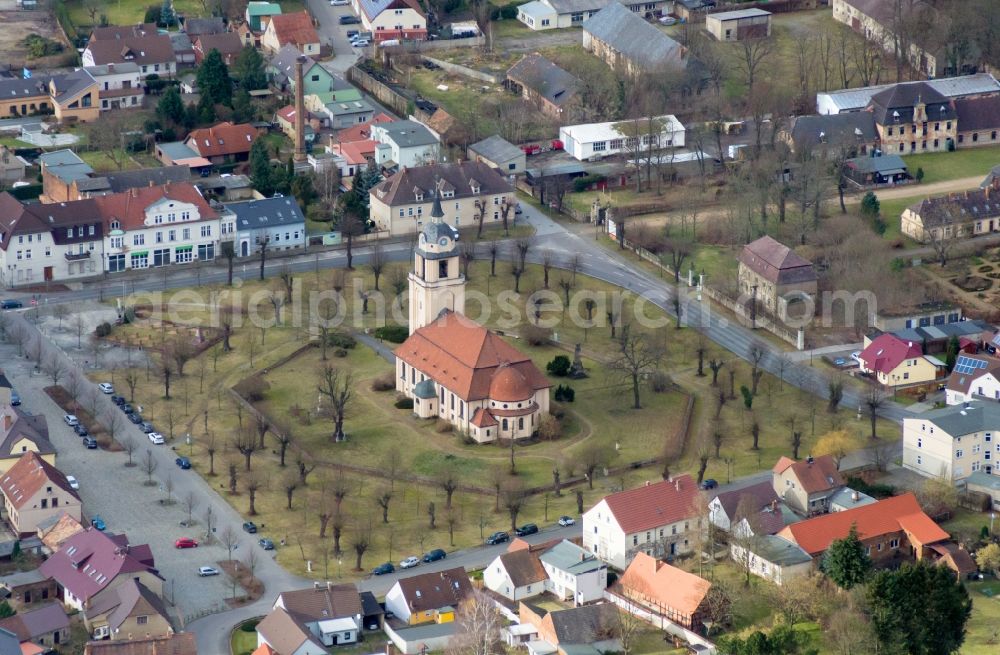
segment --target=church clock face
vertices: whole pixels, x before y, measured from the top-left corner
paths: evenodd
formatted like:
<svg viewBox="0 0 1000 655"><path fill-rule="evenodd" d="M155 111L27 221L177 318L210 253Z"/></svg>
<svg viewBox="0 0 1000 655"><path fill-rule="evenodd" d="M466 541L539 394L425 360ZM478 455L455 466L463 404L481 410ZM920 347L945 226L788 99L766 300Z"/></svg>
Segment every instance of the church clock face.
<svg viewBox="0 0 1000 655"><path fill-rule="evenodd" d="M445 247L447 246L449 241L447 237L441 237L438 242L440 247Z"/></svg>

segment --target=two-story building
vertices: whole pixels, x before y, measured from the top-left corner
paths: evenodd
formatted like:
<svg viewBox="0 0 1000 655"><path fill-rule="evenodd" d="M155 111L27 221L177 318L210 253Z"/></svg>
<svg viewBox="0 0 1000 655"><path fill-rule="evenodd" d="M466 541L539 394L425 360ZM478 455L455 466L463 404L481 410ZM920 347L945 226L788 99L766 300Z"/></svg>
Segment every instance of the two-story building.
<svg viewBox="0 0 1000 655"><path fill-rule="evenodd" d="M26 451L10 469L0 477L0 493L3 497L5 516L14 534L20 536L35 535L40 523L65 513L77 520L81 520L81 501L76 491L72 489L64 474L33 451Z"/></svg>
<svg viewBox="0 0 1000 655"><path fill-rule="evenodd" d="M257 625L258 645L266 644L279 653L291 652L299 653L298 645L305 642L317 643L325 647L356 643L361 640L363 631L366 627L379 624L382 616L366 614L366 600L354 584L317 584L313 587L280 593L274 603L271 612ZM289 643L299 639L301 634L308 637L299 644ZM294 623L294 629L287 628Z"/></svg>
<svg viewBox="0 0 1000 655"><path fill-rule="evenodd" d="M797 462L783 455L772 469L772 489L783 502L800 515L807 516L829 512L831 498L846 485L839 471L836 463L830 454L818 457L809 456L804 460Z"/></svg>
<svg viewBox="0 0 1000 655"><path fill-rule="evenodd" d="M945 370L945 363L933 355L924 355L922 343L911 340L906 340L892 333L883 333L875 338L863 349L858 357L859 367L862 372L871 376L881 385L892 388L923 384L936 380Z"/></svg>
<svg viewBox="0 0 1000 655"><path fill-rule="evenodd" d="M973 401L934 410L903 419L903 466L922 475L954 482L959 482L980 471L992 476L999 467L995 464L1000 458L1000 407L995 402Z"/></svg>
<svg viewBox="0 0 1000 655"><path fill-rule="evenodd" d="M4 374L0 373L0 473L7 472L26 452L32 452L49 464L55 465L56 452L49 438L47 422L44 415L30 415L12 404L12 387Z"/></svg>
<svg viewBox="0 0 1000 655"><path fill-rule="evenodd" d="M432 622L439 623L448 623L454 621L457 610L462 601L472 594L473 590L468 574L462 566L441 571L418 574L403 578L397 581L385 595L385 610L392 613L397 619L409 625L415 625Z"/></svg>
<svg viewBox="0 0 1000 655"><path fill-rule="evenodd" d="M294 197L289 196L249 200L245 202L232 202L225 205L224 218L232 220L235 226L235 239L237 256L247 256L259 251L260 244L264 243L267 249L273 251L288 250L304 248L306 243L305 217Z"/></svg>
<svg viewBox="0 0 1000 655"><path fill-rule="evenodd" d="M926 83L895 85L872 96L867 110L873 113L882 149L887 154L911 154L921 152L941 152L954 149L958 131L958 118L953 102Z"/></svg>
<svg viewBox="0 0 1000 655"><path fill-rule="evenodd" d="M763 311L784 321L790 318L810 318L803 315L815 297L818 289L818 278L811 262L804 259L791 249L769 236L766 235L744 246L739 256L737 279L743 301L753 303L752 312Z"/></svg>
<svg viewBox="0 0 1000 655"><path fill-rule="evenodd" d="M553 543L530 545L518 539L510 545L507 552L497 557L483 571L483 583L487 588L509 600L516 602L536 597L544 593L550 593L562 600L571 602L576 606L601 600L607 585L607 564L571 541L563 540Z"/></svg>
<svg viewBox="0 0 1000 655"><path fill-rule="evenodd" d="M110 63L86 67L87 72L94 78L98 86L98 96L100 100L100 110L105 111L130 108L142 108L144 93L141 69L140 65L132 61L120 63Z"/></svg>
<svg viewBox="0 0 1000 655"><path fill-rule="evenodd" d="M426 126L416 121L408 120L402 120L371 125L371 138L376 144L375 160L380 166L414 167L424 166L440 161L440 141Z"/></svg>
<svg viewBox="0 0 1000 655"><path fill-rule="evenodd" d="M583 515L583 547L619 569L625 569L638 552L654 557L674 556L690 552L698 540L698 533L706 528L701 519L700 498L697 485L691 477L685 474L674 478L611 494L605 497Z"/></svg>
<svg viewBox="0 0 1000 655"><path fill-rule="evenodd" d="M153 74L165 77L176 74L177 66L173 45L169 36L160 33L154 22L140 25L98 27L94 29L81 57L84 68L108 64L118 64L133 63L138 65L143 78Z"/></svg>
<svg viewBox="0 0 1000 655"><path fill-rule="evenodd" d="M984 400L988 399L1000 402L1000 359L982 354L959 354L954 367L948 378L946 389L946 404L951 405L957 405L966 403L977 399Z"/></svg>
<svg viewBox="0 0 1000 655"><path fill-rule="evenodd" d="M646 611L696 632L700 632L707 614L706 600L712 585L705 579L640 552L632 560L614 589L621 596Z"/></svg>
<svg viewBox="0 0 1000 655"><path fill-rule="evenodd" d="M425 13L417 0L352 0L354 11L359 16L366 31L371 32L376 43L387 40L423 40L427 38L427 21Z"/></svg>
<svg viewBox="0 0 1000 655"><path fill-rule="evenodd" d="M94 596L85 609L84 616L85 624L91 637L96 640L131 640L137 637L161 637L170 635L174 632L169 613L163 601L154 591L138 580L127 580L116 586L104 590Z"/></svg>
<svg viewBox="0 0 1000 655"><path fill-rule="evenodd" d="M297 48L302 54L314 57L320 55L320 40L311 16L308 11L304 10L295 13L273 15L268 22L261 38L261 46L270 53L277 53L283 46L291 45Z"/></svg>
<svg viewBox="0 0 1000 655"><path fill-rule="evenodd" d="M993 179L990 184L982 188L924 198L906 208L901 215L901 229L904 234L921 243L937 243L942 244L1000 231L1000 179Z"/></svg>

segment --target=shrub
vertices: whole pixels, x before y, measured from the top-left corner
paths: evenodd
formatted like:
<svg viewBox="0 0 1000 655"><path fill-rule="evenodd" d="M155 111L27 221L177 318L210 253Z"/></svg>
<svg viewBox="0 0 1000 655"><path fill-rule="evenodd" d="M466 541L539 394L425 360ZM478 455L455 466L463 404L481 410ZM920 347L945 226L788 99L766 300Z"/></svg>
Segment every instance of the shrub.
<svg viewBox="0 0 1000 655"><path fill-rule="evenodd" d="M144 23L155 23L159 24L161 21L161 14L162 6L158 5L147 7L147 9L144 18Z"/></svg>
<svg viewBox="0 0 1000 655"><path fill-rule="evenodd" d="M266 394L270 387L269 383L261 378L258 374L247 378L237 383L233 388L240 396L250 402L258 402L264 400Z"/></svg>
<svg viewBox="0 0 1000 655"><path fill-rule="evenodd" d="M559 420L562 420L565 416L565 412L564 408L558 405L551 405L550 408L550 415Z"/></svg>
<svg viewBox="0 0 1000 655"><path fill-rule="evenodd" d="M260 621L256 619L252 619L245 622L239 627L241 631L250 633L256 631L256 628Z"/></svg>
<svg viewBox="0 0 1000 655"><path fill-rule="evenodd" d="M500 8L500 18L507 20L516 19L518 14L518 5L513 3L504 6Z"/></svg>
<svg viewBox="0 0 1000 655"><path fill-rule="evenodd" d="M107 322L102 322L96 327L95 332L96 336L101 338L106 337L110 335L112 331L112 326Z"/></svg>
<svg viewBox="0 0 1000 655"><path fill-rule="evenodd" d="M915 173L914 177L917 183L921 183L925 177L925 173L922 167L918 167Z"/></svg>
<svg viewBox="0 0 1000 655"><path fill-rule="evenodd" d="M343 348L337 348L332 353L334 357L339 358L347 358L348 354L347 350Z"/></svg>
<svg viewBox="0 0 1000 655"><path fill-rule="evenodd" d="M546 369L551 375L559 377L565 377L569 372L572 365L568 357L564 355L557 355L547 364Z"/></svg>
<svg viewBox="0 0 1000 655"><path fill-rule="evenodd" d="M574 178L573 183L574 191L579 193L587 190L591 186L605 181L606 177L602 175L588 175L576 178Z"/></svg>
<svg viewBox="0 0 1000 655"><path fill-rule="evenodd" d="M453 431L453 425L447 421L439 418L436 422L435 427L436 432L443 434Z"/></svg>
<svg viewBox="0 0 1000 655"><path fill-rule="evenodd" d="M650 389L656 393L664 393L671 387L672 381L669 375L662 371L654 371L649 378Z"/></svg>
<svg viewBox="0 0 1000 655"><path fill-rule="evenodd" d="M854 490L879 499L893 496L896 489L892 486L887 484L875 484L869 483L861 478L852 476L847 478L847 483L850 488Z"/></svg>
<svg viewBox="0 0 1000 655"><path fill-rule="evenodd" d="M551 416L542 419L538 429L538 438L544 440L555 440L562 437L563 427L560 421Z"/></svg>
<svg viewBox="0 0 1000 655"><path fill-rule="evenodd" d="M409 331L407 326L393 325L387 325L375 329L374 334L376 338L394 343L402 343L409 337Z"/></svg>
<svg viewBox="0 0 1000 655"><path fill-rule="evenodd" d="M395 388L395 381L393 373L387 373L376 378L372 382L371 387L372 391L382 392L391 390Z"/></svg>
<svg viewBox="0 0 1000 655"><path fill-rule="evenodd" d="M568 385L559 385L556 389L554 395L556 401L568 402L570 403L574 401L575 397L575 391Z"/></svg>
<svg viewBox="0 0 1000 655"><path fill-rule="evenodd" d="M534 325L527 325L522 330L522 336L529 345L534 346L542 346L548 344L551 337L551 330L549 329Z"/></svg>
<svg viewBox="0 0 1000 655"><path fill-rule="evenodd" d="M343 332L331 332L328 336L328 345L343 349L353 349L356 345L356 339L350 334Z"/></svg>
<svg viewBox="0 0 1000 655"><path fill-rule="evenodd" d="M398 409L413 409L414 403L412 399L407 397L400 397L395 401L394 406Z"/></svg>

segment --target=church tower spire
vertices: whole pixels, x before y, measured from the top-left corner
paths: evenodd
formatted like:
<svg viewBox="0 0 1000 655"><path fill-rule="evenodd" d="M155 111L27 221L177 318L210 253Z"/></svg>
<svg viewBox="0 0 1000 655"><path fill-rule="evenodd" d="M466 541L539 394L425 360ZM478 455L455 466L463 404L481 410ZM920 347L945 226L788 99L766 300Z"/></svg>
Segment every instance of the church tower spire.
<svg viewBox="0 0 1000 655"><path fill-rule="evenodd" d="M442 182L437 179L432 194L431 222L427 223L420 232L414 256L414 269L409 275L409 330L410 334L434 321L444 309L464 314L465 286L466 281L460 270L457 244L460 235L455 228L443 221L444 213L441 206L440 198Z"/></svg>

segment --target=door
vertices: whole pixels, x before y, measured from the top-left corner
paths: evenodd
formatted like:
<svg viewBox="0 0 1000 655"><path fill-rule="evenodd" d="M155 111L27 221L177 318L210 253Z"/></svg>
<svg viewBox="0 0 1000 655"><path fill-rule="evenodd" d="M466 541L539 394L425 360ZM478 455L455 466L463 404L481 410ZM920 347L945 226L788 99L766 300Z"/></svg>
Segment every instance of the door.
<svg viewBox="0 0 1000 655"><path fill-rule="evenodd" d="M245 257L249 255L249 245L247 241L243 241L241 244L241 256Z"/></svg>
<svg viewBox="0 0 1000 655"><path fill-rule="evenodd" d="M44 281L51 281L53 278L53 266L46 266L43 271Z"/></svg>

